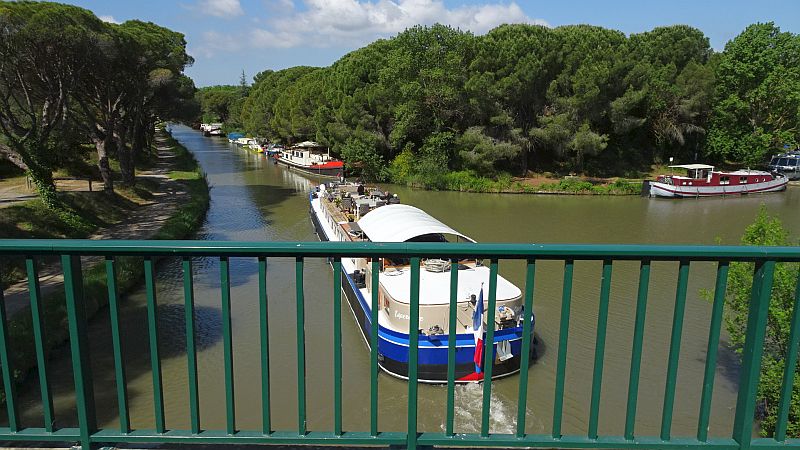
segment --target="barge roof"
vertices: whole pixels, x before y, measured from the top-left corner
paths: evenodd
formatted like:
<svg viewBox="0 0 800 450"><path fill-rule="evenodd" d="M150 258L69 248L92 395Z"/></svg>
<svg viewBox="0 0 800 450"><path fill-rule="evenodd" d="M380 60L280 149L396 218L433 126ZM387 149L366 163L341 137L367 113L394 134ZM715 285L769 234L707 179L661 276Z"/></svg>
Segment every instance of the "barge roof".
<svg viewBox="0 0 800 450"><path fill-rule="evenodd" d="M372 242L405 242L416 237L431 234L447 234L460 237L474 243L474 240L456 231L418 208L409 205L399 204L390 204L374 209L362 217L358 222L361 229Z"/></svg>

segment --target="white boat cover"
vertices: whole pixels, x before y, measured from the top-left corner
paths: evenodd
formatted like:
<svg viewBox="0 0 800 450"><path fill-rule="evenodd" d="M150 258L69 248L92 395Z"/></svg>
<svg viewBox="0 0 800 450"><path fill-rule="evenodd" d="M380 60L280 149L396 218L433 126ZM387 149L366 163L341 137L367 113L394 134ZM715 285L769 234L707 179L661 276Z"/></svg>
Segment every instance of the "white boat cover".
<svg viewBox="0 0 800 450"><path fill-rule="evenodd" d="M691 170L713 170L714 166L702 164L687 164L685 165L672 165L668 167L673 168L681 168Z"/></svg>
<svg viewBox="0 0 800 450"><path fill-rule="evenodd" d="M472 242L476 241L454 230L420 209L409 205L401 204L391 204L376 208L365 215L358 221L358 225L372 242L403 242L419 236L438 233L458 236Z"/></svg>
<svg viewBox="0 0 800 450"><path fill-rule="evenodd" d="M304 141L300 143L293 146L296 148L300 148L317 147L321 147L321 145L315 142L311 141Z"/></svg>

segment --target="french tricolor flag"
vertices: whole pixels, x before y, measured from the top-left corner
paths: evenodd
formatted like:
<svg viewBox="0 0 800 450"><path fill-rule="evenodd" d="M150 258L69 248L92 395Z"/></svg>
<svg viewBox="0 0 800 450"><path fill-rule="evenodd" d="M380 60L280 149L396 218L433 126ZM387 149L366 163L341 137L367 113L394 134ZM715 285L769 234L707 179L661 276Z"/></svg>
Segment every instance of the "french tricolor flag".
<svg viewBox="0 0 800 450"><path fill-rule="evenodd" d="M481 373L482 367L484 348L484 342L483 335L484 331L483 324L484 304L483 297L483 285L481 288L473 316L473 325L475 344L474 362L476 367L475 372L477 373Z"/></svg>

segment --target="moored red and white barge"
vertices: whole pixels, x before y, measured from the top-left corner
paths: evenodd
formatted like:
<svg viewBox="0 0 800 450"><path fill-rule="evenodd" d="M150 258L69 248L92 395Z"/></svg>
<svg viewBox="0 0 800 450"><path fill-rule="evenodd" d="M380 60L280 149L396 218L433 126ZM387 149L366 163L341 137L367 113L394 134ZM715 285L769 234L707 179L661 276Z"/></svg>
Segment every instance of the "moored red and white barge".
<svg viewBox="0 0 800 450"><path fill-rule="evenodd" d="M322 146L314 142L306 141L291 147L282 149L275 157L279 163L287 165L291 168L322 177L339 179L344 176L344 164L342 161L332 157L329 149L323 150Z"/></svg>
<svg viewBox="0 0 800 450"><path fill-rule="evenodd" d="M715 171L713 166L703 164L672 165L670 168L687 169L687 175L660 175L656 181L650 183L650 196L673 198L690 197L700 197L738 195L773 192L785 190L788 182L788 178L780 174L754 170L740 170L729 172Z"/></svg>

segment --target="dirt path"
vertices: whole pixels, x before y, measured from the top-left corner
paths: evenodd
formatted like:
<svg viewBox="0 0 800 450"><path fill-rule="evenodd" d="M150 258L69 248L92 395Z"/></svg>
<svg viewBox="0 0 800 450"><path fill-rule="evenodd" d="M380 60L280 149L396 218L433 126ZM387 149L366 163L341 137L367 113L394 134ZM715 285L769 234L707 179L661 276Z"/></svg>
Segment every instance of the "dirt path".
<svg viewBox="0 0 800 450"><path fill-rule="evenodd" d="M170 150L164 137L156 137L156 145L158 159L153 169L137 173L137 178L149 178L157 182L158 186L154 191L152 200L136 208L125 221L99 231L88 238L92 239L150 239L176 211L180 204L188 201L188 194L181 183L169 178L168 174L172 169L175 156ZM11 317L30 306L27 280L10 286L4 291L7 314ZM62 268L58 264L45 269L41 269L39 274L41 294L44 298L51 293L63 290L63 279ZM102 261L103 257L83 257L81 261L84 269Z"/></svg>

